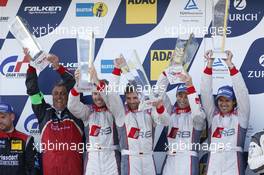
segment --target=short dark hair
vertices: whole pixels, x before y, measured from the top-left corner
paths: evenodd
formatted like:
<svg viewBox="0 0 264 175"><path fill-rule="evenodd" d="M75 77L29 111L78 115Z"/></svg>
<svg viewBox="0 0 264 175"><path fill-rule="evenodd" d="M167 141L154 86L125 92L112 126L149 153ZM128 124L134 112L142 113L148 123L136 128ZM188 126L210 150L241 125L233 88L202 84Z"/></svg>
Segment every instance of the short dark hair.
<svg viewBox="0 0 264 175"><path fill-rule="evenodd" d="M58 87L64 86L66 89L66 85L64 81L63 80L59 80L61 81L56 82L53 87L53 88Z"/></svg>
<svg viewBox="0 0 264 175"><path fill-rule="evenodd" d="M62 80L59 80L61 81L56 82L53 87L52 90L56 87L65 87L65 88L67 92L68 93L69 93L67 89L66 83Z"/></svg>
<svg viewBox="0 0 264 175"><path fill-rule="evenodd" d="M126 86L125 91L125 95L129 93L137 92L136 89L135 85L134 85L130 83L129 82Z"/></svg>

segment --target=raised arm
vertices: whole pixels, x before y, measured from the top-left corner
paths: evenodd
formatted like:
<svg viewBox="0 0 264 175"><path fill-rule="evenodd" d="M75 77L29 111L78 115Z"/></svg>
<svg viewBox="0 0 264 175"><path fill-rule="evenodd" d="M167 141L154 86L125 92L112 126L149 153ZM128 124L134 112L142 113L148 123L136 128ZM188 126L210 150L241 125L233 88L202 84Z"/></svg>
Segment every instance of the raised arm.
<svg viewBox="0 0 264 175"><path fill-rule="evenodd" d="M89 119L89 117L93 111L91 106L86 105L81 102L80 99L80 94L76 88L77 84L76 85L76 86L72 88L69 94L68 103L67 102L67 107L72 114L77 118L82 119L84 122L86 126ZM80 71L77 69L75 72L75 78L77 81L77 83L80 76Z"/></svg>
<svg viewBox="0 0 264 175"><path fill-rule="evenodd" d="M194 85L193 85L191 76L187 73L180 76L181 80L182 81L184 82L187 88L187 96L190 106L191 110L191 114L194 124L194 128L198 130L202 130L205 125L205 119L206 117L204 112L201 106L200 100L196 92Z"/></svg>
<svg viewBox="0 0 264 175"><path fill-rule="evenodd" d="M158 96L162 96L163 102L164 103L164 107L165 107L168 113L171 113L172 107L172 105L170 100L166 93L167 88L169 84L169 81L168 80L165 72L162 72L155 86L156 86L154 91L156 93L160 95Z"/></svg>
<svg viewBox="0 0 264 175"><path fill-rule="evenodd" d="M25 85L26 83L27 93L29 95L32 105L32 109L37 118L39 122L40 123L41 123L46 115L45 115L48 110L51 109L51 106L45 102L44 96L40 91L38 85L38 79L35 68L29 65L27 71Z"/></svg>
<svg viewBox="0 0 264 175"><path fill-rule="evenodd" d="M112 73L112 80L108 85L108 87L105 82L106 81L99 81L98 77L97 76L95 68L93 73L92 76L97 86L97 90L101 91L100 92L100 94L104 100L108 109L110 110L113 115L115 119L115 121L118 127L122 127L124 123L125 111L123 103L121 98L120 97L118 92L119 88L119 81L121 73L121 68L120 70L119 64L115 64L115 67Z"/></svg>
<svg viewBox="0 0 264 175"><path fill-rule="evenodd" d="M68 93L71 89L72 89L75 84L75 80L73 76L66 68L61 65L59 65L59 58L55 55L51 55L53 54L49 55L48 60L51 64L54 70L56 70L56 71L60 76L64 83L67 90Z"/></svg>
<svg viewBox="0 0 264 175"><path fill-rule="evenodd" d="M212 69L213 59L211 59L212 53L212 51L211 50L206 52L205 56L204 56L207 61L207 65L203 73L201 82L201 86L200 88L202 105L204 109L207 119L209 125L210 127L212 122L214 111L215 111L215 107L213 94L212 81Z"/></svg>
<svg viewBox="0 0 264 175"><path fill-rule="evenodd" d="M231 77L233 89L236 97L239 120L241 127L246 128L247 128L250 114L250 105L248 89L247 88L243 78L241 74L236 68L232 62L232 59L233 55L230 51L226 51L227 55L226 63L229 69Z"/></svg>
<svg viewBox="0 0 264 175"><path fill-rule="evenodd" d="M170 123L170 116L167 111L165 107L164 106L163 101L162 99L158 101L153 103L153 107L151 113L152 118L155 123L154 122L154 126L156 126L156 124L165 125L163 126L168 126Z"/></svg>

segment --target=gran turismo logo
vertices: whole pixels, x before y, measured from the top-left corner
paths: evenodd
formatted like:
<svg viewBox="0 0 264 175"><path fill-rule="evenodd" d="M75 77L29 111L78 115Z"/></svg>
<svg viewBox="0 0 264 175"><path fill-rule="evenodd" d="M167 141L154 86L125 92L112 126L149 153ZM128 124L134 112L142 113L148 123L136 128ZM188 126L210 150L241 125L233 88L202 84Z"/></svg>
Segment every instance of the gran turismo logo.
<svg viewBox="0 0 264 175"><path fill-rule="evenodd" d="M188 0L188 2L185 7L184 10L189 10L198 9L198 7L195 2L195 0Z"/></svg>
<svg viewBox="0 0 264 175"><path fill-rule="evenodd" d="M246 0L234 0L233 6L234 4L235 9L240 10L241 10L245 9L247 4Z"/></svg>
<svg viewBox="0 0 264 175"><path fill-rule="evenodd" d="M31 134L31 135L38 134L40 133L39 128L38 120L37 119L35 115L36 114L31 114L31 115L27 117L24 123L24 128L27 132Z"/></svg>
<svg viewBox="0 0 264 175"><path fill-rule="evenodd" d="M25 57L22 61L18 61L18 57L16 54L15 56L11 56L3 60L0 64L0 73L7 78L22 78L26 76L26 73L23 71L22 66L26 66L29 62Z"/></svg>

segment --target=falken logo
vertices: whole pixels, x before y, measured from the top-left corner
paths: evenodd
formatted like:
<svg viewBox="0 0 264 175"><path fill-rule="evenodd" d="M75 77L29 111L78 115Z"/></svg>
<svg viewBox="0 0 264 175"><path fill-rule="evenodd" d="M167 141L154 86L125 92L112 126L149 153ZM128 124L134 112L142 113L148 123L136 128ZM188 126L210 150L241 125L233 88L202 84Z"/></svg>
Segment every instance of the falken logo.
<svg viewBox="0 0 264 175"><path fill-rule="evenodd" d="M24 9L24 11L29 13L30 14L56 14L58 12L62 11L62 7L60 6L25 6Z"/></svg>
<svg viewBox="0 0 264 175"><path fill-rule="evenodd" d="M222 136L226 136L224 137L228 136L231 136L235 134L235 129L231 128L233 129L226 129L222 127L217 127L214 132L212 137L217 138L222 138Z"/></svg>
<svg viewBox="0 0 264 175"><path fill-rule="evenodd" d="M78 67L78 63L73 62L69 62L65 63L62 62L58 64L66 68L70 71L75 71ZM51 68L52 68L52 66L50 63L48 67Z"/></svg>
<svg viewBox="0 0 264 175"><path fill-rule="evenodd" d="M39 126L38 121L35 115L36 114L31 114L31 115L27 117L24 123L24 129L29 133L31 134L29 135L33 135L40 134Z"/></svg>
<svg viewBox="0 0 264 175"><path fill-rule="evenodd" d="M240 10L241 10L245 9L247 4L246 0L234 0L233 6L234 4L235 9Z"/></svg>
<svg viewBox="0 0 264 175"><path fill-rule="evenodd" d="M188 2L185 7L184 10L189 10L198 9L198 7L195 2L195 0L188 0Z"/></svg>
<svg viewBox="0 0 264 175"><path fill-rule="evenodd" d="M8 78L22 78L26 76L26 72L22 72L22 66L25 65L26 65L30 62L24 58L22 61L18 61L18 57L16 54L15 56L11 56L3 60L1 64L0 65L0 73L4 76Z"/></svg>

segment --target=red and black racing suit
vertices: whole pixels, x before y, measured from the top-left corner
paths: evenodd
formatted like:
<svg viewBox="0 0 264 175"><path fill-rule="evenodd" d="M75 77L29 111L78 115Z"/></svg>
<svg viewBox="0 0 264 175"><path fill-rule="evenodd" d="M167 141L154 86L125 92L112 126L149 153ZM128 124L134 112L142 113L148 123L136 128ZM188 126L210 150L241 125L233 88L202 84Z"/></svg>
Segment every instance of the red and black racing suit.
<svg viewBox="0 0 264 175"><path fill-rule="evenodd" d="M38 79L35 68L29 65L27 72L26 80L27 94L30 96L32 104L32 108L38 120L41 134L41 141L42 149L45 149L42 153L42 159L43 175L81 175L83 172L83 159L81 152L77 149L73 150L74 146L78 148L79 145L83 144L83 122L71 114L66 107L59 115L54 107L49 104L45 102L43 95L40 91L38 87ZM60 75L66 86L68 92L75 85L75 81L71 73L67 69L62 66L61 65L57 71ZM58 146L60 142L61 146Z"/></svg>

